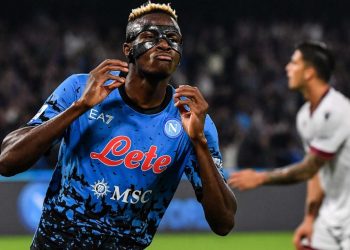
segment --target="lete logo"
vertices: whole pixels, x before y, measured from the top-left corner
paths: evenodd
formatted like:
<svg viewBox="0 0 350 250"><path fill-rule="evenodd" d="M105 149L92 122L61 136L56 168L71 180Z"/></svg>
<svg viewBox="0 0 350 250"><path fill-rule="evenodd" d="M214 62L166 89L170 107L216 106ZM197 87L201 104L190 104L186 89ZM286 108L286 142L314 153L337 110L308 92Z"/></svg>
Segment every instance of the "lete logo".
<svg viewBox="0 0 350 250"><path fill-rule="evenodd" d="M89 156L93 159L96 159L108 166L113 167L118 166L124 164L126 168L133 169L138 167L141 165L141 170L146 171L152 169L155 174L159 174L163 172L171 162L171 157L168 155L163 155L158 158L157 151L157 146L152 145L149 150L145 153L139 150L134 150L130 151L131 141L129 137L125 136L118 136L109 141L101 153L91 152ZM111 154L115 156L121 156L126 155L123 159L114 160L110 158ZM142 165L141 164L142 159L143 160Z"/></svg>

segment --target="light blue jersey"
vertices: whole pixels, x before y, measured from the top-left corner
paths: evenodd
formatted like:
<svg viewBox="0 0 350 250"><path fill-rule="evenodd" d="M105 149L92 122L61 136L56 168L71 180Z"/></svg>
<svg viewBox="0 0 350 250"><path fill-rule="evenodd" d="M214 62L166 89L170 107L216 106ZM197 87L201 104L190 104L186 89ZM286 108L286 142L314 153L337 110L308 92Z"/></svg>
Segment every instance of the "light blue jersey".
<svg viewBox="0 0 350 250"><path fill-rule="evenodd" d="M150 110L142 110L134 106L128 98L123 87L115 90L99 104L90 109L71 124L62 137L58 161L44 203L43 214L35 237L45 237L60 245L66 244L65 236L80 231L82 236L76 240L83 246L97 244L94 237L109 236L116 242L127 242L127 245L145 247L150 244L160 222L176 190L184 172L192 184L198 199L201 199L201 182L196 158L190 140L182 126L179 110L174 105L172 96L175 89L168 85L166 97L161 108ZM82 96L88 77L87 73L70 76L54 91L37 114L27 125L36 126L52 118L68 108ZM222 175L222 162L219 150L217 131L211 119L207 115L205 123L205 134L214 161Z"/></svg>

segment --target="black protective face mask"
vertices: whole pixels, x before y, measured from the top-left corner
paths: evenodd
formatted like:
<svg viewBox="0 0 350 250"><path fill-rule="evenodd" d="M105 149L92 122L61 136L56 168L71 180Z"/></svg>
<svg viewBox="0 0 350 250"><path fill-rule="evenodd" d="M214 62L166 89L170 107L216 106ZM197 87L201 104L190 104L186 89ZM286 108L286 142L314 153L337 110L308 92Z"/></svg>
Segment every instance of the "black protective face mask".
<svg viewBox="0 0 350 250"><path fill-rule="evenodd" d="M133 45L129 54L129 60L133 61L150 49L157 45L163 38L169 45L172 49L179 53L181 58L182 52L182 37L180 31L176 26L160 25L152 25L140 26L139 24L135 24L135 26L131 28L131 31L127 35L126 42L131 42L135 40L141 33L146 32L150 32L149 38L143 39L147 41L137 43Z"/></svg>

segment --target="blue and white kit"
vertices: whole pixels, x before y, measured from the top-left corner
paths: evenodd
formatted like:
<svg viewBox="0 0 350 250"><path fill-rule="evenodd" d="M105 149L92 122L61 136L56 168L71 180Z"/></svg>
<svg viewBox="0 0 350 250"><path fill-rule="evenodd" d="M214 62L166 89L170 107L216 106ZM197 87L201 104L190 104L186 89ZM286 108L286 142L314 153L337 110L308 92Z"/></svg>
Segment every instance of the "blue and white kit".
<svg viewBox="0 0 350 250"><path fill-rule="evenodd" d="M101 246L105 249L143 249L149 245L184 173L185 173L192 184L198 199L201 200L201 181L197 162L192 145L182 126L179 110L174 105L173 96L174 88L168 85L166 98L158 109L143 110L135 106L127 96L123 87L115 90L99 104L95 106L79 117L67 128L60 141L61 145L57 164L45 198L42 216L32 244L33 249L58 249L64 246L66 250L83 247L96 249ZM54 117L68 108L81 97L88 79L88 74L77 74L69 77L55 90L32 120L26 125L37 126ZM208 115L205 122L205 135L214 161L222 176L222 163L216 127Z"/></svg>

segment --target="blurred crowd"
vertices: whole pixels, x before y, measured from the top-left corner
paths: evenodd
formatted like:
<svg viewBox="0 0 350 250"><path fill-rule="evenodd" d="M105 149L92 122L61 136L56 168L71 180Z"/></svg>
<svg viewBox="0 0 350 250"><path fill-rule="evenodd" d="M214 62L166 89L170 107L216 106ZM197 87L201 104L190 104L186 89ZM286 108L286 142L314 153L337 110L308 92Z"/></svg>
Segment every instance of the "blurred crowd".
<svg viewBox="0 0 350 250"><path fill-rule="evenodd" d="M299 23L275 21L262 22L246 19L223 24L191 22L181 23L184 40L184 51L180 66L172 80L174 85L186 83L198 86L205 96L210 105L209 113L216 124L219 134L220 143L226 167L278 167L298 160L304 155L295 128L295 115L303 100L301 95L288 91L285 69L295 44L304 40L323 40L333 48L337 59L337 68L331 84L346 94L350 95L349 74L346 69L350 67L350 33L349 24L345 22L336 28L318 23ZM81 18L73 22L57 21L44 13L20 25L9 26L0 19L0 134L1 141L7 133L23 125L33 117L44 101L57 86L70 74L88 72L106 58L114 58L125 59L121 52L121 48L125 35L124 31L125 23L119 25L101 26L90 18ZM54 163L45 160L41 167L52 167Z"/></svg>

